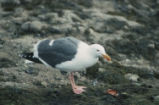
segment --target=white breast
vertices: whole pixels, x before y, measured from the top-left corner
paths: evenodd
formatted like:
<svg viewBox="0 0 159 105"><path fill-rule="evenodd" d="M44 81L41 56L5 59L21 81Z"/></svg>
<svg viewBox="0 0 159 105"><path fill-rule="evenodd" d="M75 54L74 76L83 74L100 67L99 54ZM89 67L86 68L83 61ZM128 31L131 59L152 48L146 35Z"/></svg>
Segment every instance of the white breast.
<svg viewBox="0 0 159 105"><path fill-rule="evenodd" d="M80 41L78 48L77 53L75 57L75 58L70 61L67 61L60 64L56 65L56 69L57 68L64 71L71 71L69 72L74 71L81 71L88 67L89 67L95 64L98 60L99 59L95 57L91 54L89 53L91 53L91 49L90 46L85 43L81 42Z"/></svg>

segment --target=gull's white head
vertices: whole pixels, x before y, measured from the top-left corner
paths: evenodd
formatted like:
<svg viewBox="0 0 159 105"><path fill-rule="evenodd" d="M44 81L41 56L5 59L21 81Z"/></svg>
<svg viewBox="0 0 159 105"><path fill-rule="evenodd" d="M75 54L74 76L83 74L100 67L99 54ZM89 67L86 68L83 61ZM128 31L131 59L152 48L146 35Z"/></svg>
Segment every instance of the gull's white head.
<svg viewBox="0 0 159 105"><path fill-rule="evenodd" d="M102 57L106 59L107 61L111 61L111 59L107 53L106 53L105 49L102 45L98 44L93 44L92 43L91 48L93 48L97 57Z"/></svg>

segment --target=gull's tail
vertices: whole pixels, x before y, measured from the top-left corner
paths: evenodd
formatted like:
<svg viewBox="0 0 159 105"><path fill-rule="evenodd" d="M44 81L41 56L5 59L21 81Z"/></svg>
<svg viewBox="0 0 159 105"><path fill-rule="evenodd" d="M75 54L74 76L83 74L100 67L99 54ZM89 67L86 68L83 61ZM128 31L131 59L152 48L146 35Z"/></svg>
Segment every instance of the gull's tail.
<svg viewBox="0 0 159 105"><path fill-rule="evenodd" d="M20 57L24 58L30 61L32 61L36 63L42 63L39 59L34 57L33 54L34 53L24 53L20 54Z"/></svg>

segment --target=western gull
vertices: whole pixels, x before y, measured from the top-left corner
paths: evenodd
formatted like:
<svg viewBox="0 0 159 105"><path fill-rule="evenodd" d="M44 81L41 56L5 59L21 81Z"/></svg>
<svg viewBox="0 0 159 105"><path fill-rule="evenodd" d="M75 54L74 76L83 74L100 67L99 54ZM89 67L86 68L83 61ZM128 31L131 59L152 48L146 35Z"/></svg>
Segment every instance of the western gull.
<svg viewBox="0 0 159 105"><path fill-rule="evenodd" d="M61 38L54 40L48 40L50 39L40 40L34 47L34 52L30 53L23 53L22 56L24 58L34 62L41 63L45 64L45 65L53 67L58 69L62 71L70 72L69 75L70 82L74 93L76 94L80 94L85 91L86 86L79 86L75 84L74 77L74 72L79 71L85 70L87 68L94 65L98 61L99 57L102 57L108 61L111 61L111 59L106 52L103 46L99 44L95 44L89 45L86 43L73 37L63 37L65 38Z"/></svg>

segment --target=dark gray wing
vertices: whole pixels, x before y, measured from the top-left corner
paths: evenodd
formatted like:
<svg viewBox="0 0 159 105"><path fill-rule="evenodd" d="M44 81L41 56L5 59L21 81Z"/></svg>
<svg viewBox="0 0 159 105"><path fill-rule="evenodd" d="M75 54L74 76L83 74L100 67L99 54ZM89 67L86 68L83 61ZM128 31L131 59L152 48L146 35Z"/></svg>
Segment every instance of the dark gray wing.
<svg viewBox="0 0 159 105"><path fill-rule="evenodd" d="M62 38L55 40L51 46L48 44L52 41L50 40L45 40L39 43L38 48L38 54L39 58L40 58L48 64L52 66L53 67L55 67L56 64L59 64L63 62L72 60L75 56L77 52L77 48L78 46L79 40L76 39L72 37L65 37L67 38Z"/></svg>

